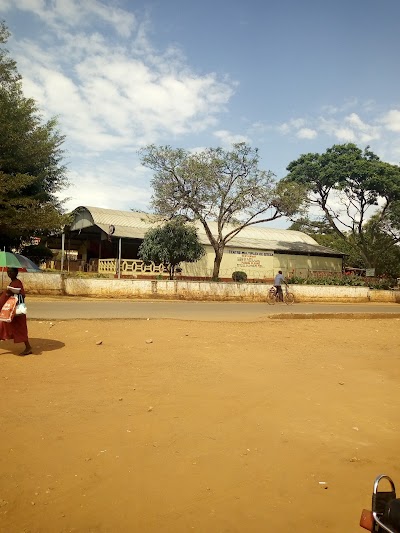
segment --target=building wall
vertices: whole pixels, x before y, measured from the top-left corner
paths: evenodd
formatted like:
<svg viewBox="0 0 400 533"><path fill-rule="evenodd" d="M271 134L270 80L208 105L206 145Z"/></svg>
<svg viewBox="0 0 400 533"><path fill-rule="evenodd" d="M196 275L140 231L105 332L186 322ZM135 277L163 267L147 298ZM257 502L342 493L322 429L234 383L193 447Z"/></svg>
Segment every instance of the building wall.
<svg viewBox="0 0 400 533"><path fill-rule="evenodd" d="M245 271L249 279L272 279L280 269L286 276L294 273L298 275L305 275L310 271L320 271L341 272L342 268L342 262L341 258L301 255L281 254L271 251L263 251L251 249L233 248L226 247L224 252L219 275L220 279L231 279L233 271ZM206 255L199 261L195 263L182 263L182 275L194 277L212 277L215 253L212 247L205 245Z"/></svg>
<svg viewBox="0 0 400 533"><path fill-rule="evenodd" d="M235 248L228 245L225 249L220 269L219 278L223 280L231 280L234 271L245 271L249 279L264 280L272 280L279 269L287 276L294 274L301 276L307 276L310 271L342 272L342 259L329 256L315 256L291 254L281 254L272 250L260 250L248 248ZM102 259L116 259L118 255L118 238L113 238L111 243L107 240L101 240L100 233L98 238L92 238L83 240L78 248L79 254L78 258L88 262L92 259L101 256ZM204 247L206 252L205 256L199 261L195 263L182 263L182 276L205 279L212 277L215 253L211 245L207 244ZM142 239L122 239L122 259L138 259L138 249ZM85 220L81 223L89 223Z"/></svg>
<svg viewBox="0 0 400 533"><path fill-rule="evenodd" d="M336 272L340 273L342 270L342 259L328 256L314 256L302 255L280 254L275 254L274 259L274 266L275 274L278 270L282 270L286 275L293 274L300 276L306 276L311 271L321 271Z"/></svg>

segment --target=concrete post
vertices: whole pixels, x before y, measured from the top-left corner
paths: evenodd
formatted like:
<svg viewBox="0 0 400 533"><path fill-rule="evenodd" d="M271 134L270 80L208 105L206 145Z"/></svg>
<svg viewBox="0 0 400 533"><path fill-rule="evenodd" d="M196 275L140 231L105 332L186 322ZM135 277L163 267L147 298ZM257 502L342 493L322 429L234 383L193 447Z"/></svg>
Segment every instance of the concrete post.
<svg viewBox="0 0 400 533"><path fill-rule="evenodd" d="M61 246L61 263L60 268L61 272L63 271L64 267L64 262L65 244L65 233L62 233Z"/></svg>
<svg viewBox="0 0 400 533"><path fill-rule="evenodd" d="M121 277L121 264L122 246L122 240L123 239L119 238L119 244L118 261L118 279L122 278Z"/></svg>

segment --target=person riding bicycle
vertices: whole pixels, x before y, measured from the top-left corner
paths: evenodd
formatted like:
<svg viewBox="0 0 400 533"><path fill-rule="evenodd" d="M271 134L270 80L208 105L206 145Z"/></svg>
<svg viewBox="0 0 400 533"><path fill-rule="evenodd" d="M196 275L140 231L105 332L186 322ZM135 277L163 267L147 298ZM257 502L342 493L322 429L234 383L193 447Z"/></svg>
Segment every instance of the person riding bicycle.
<svg viewBox="0 0 400 533"><path fill-rule="evenodd" d="M283 302L283 298L282 283L284 283L288 288L288 285L284 278L284 277L281 270L279 270L277 275L275 276L274 283L275 288L276 288L278 300L282 302Z"/></svg>

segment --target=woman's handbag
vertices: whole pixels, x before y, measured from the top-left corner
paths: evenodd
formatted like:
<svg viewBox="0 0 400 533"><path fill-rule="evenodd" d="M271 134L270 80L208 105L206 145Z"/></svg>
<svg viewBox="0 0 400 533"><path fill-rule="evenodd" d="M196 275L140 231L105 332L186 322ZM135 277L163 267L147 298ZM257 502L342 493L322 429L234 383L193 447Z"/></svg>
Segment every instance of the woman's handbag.
<svg viewBox="0 0 400 533"><path fill-rule="evenodd" d="M10 296L5 303L0 311L0 321L8 323L12 322L16 314L16 308L18 303L18 299L14 296Z"/></svg>
<svg viewBox="0 0 400 533"><path fill-rule="evenodd" d="M27 313L27 309L25 304L23 295L19 294L17 294L19 295L14 297L17 298L16 312L14 313L17 315L26 315Z"/></svg>

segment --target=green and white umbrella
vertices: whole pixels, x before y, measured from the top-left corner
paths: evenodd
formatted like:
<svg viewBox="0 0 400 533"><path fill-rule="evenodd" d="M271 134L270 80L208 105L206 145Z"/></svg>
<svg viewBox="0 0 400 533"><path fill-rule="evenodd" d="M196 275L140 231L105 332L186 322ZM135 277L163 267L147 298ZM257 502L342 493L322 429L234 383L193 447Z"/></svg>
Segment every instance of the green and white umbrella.
<svg viewBox="0 0 400 533"><path fill-rule="evenodd" d="M20 254L2 251L0 251L0 271L5 271L9 268L15 268L22 272L27 272L32 273L41 272L40 268L28 258Z"/></svg>

